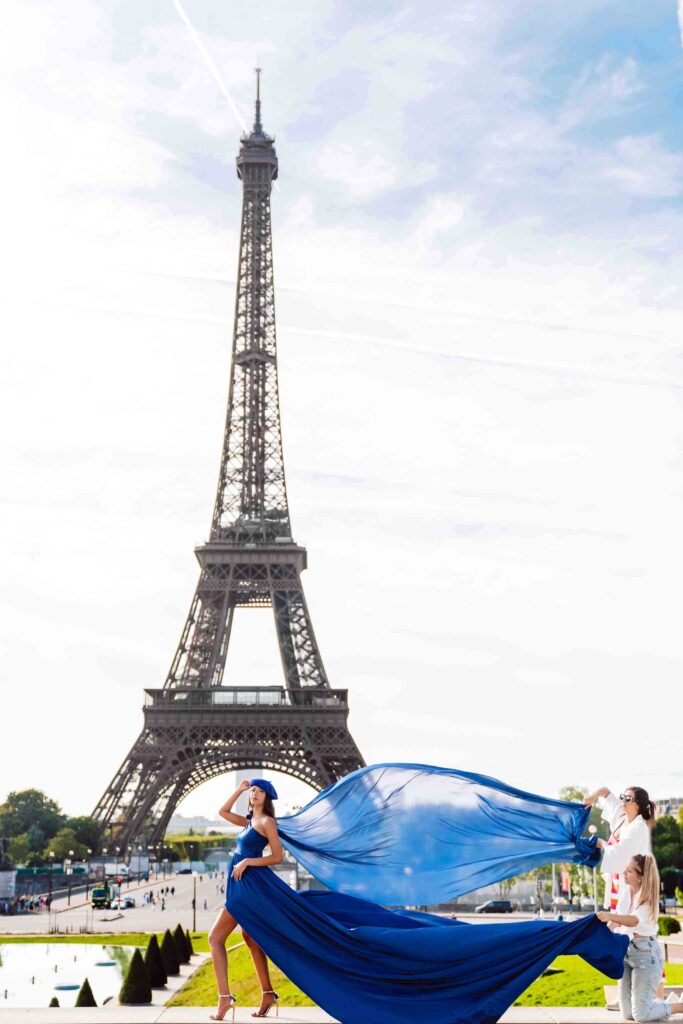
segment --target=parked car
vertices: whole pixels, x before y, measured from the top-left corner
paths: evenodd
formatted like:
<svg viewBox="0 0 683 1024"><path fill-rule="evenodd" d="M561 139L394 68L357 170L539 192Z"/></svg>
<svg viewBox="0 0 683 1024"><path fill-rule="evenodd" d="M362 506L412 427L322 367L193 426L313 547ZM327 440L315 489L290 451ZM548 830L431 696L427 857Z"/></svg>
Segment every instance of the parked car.
<svg viewBox="0 0 683 1024"><path fill-rule="evenodd" d="M498 899L489 900L480 905L475 908L475 913L509 913L513 911L513 907L510 900Z"/></svg>
<svg viewBox="0 0 683 1024"><path fill-rule="evenodd" d="M120 911L126 909L126 902L124 898L119 898L111 901L111 909Z"/></svg>
<svg viewBox="0 0 683 1024"><path fill-rule="evenodd" d="M185 868L178 870L177 874L182 875L188 875L192 874L192 869L190 868Z"/></svg>
<svg viewBox="0 0 683 1024"><path fill-rule="evenodd" d="M130 895L127 895L119 902L123 902L125 908L132 908L136 906L136 902L134 897Z"/></svg>

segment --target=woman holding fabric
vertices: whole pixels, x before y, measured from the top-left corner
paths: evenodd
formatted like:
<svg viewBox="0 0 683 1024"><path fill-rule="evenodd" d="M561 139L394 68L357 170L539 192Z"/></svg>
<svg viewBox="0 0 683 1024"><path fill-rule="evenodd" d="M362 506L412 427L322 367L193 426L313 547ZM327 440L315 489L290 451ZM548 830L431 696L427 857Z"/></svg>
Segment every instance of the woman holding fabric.
<svg viewBox="0 0 683 1024"><path fill-rule="evenodd" d="M532 920L502 924L470 925L449 918L386 907L446 902L482 886L554 861L595 864L595 845L581 837L589 812L581 806L525 793L484 776L415 764L387 764L360 769L325 790L295 815L274 822L272 784L254 778L249 791L250 811L244 818L232 809L245 784L233 793L220 812L225 819L244 826L228 874L226 904L209 935L220 1000L214 1019L222 1019L236 1002L228 984L224 942L238 923L242 928L261 982L264 997L255 1016L265 1016L277 1001L268 972L266 956L319 1005L343 1024L413 1024L417 1014L435 1024L492 1024L557 955L576 953L611 977L620 977L628 940L605 929L594 916L570 922ZM283 845L331 891L295 892L268 868L281 861Z"/></svg>
<svg viewBox="0 0 683 1024"><path fill-rule="evenodd" d="M623 871L622 883L616 912L602 912L596 915L618 933L628 936L630 942L626 953L624 974L619 983L619 1006L624 1019L642 1022L666 1020L674 1013L683 1013L683 1002L671 1004L655 998L663 966L662 952L657 940L658 926L659 876L654 856L636 854L628 862Z"/></svg>
<svg viewBox="0 0 683 1024"><path fill-rule="evenodd" d="M601 868L605 881L605 908L615 911L619 897L621 873L633 855L648 855L651 851L651 830L655 823L656 809L647 792L640 787L630 787L618 797L605 786L586 798L583 806L592 807L598 799L603 799L602 818L610 826L610 837L608 841L598 839L598 845L603 851Z"/></svg>

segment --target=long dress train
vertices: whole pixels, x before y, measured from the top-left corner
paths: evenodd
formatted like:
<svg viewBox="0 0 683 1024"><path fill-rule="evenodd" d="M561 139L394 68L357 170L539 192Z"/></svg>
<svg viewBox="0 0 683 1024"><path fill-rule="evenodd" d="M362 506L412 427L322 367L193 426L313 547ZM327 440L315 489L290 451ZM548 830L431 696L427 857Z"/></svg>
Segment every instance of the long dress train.
<svg viewBox="0 0 683 1024"><path fill-rule="evenodd" d="M533 921L505 924L467 924L429 914L389 910L366 900L336 892L296 893L266 867L248 868L239 881L232 878L232 866L245 857L261 857L267 839L249 824L240 836L228 874L226 908L282 971L317 1003L344 1024L414 1024L417 1014L435 1024L492 1024L558 954L575 953L614 979L622 976L627 937L615 935L593 915L573 922Z"/></svg>

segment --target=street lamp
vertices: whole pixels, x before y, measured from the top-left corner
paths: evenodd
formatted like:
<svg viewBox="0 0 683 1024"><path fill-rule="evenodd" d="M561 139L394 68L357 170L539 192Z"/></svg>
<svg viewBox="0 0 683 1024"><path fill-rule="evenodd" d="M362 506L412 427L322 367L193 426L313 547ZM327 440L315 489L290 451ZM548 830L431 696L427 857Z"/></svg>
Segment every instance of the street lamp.
<svg viewBox="0 0 683 1024"><path fill-rule="evenodd" d="M87 902L89 892L90 870L90 859L92 855L92 849L88 848L87 851L87 860L86 883L86 891L85 895Z"/></svg>
<svg viewBox="0 0 683 1024"><path fill-rule="evenodd" d="M193 897L192 901L193 919L192 931L196 933L196 891L197 871L192 871L193 879Z"/></svg>
<svg viewBox="0 0 683 1024"><path fill-rule="evenodd" d="M599 910L598 882L597 877L597 866L594 864L592 869L593 873L593 890L594 912L597 914ZM590 825L587 830L591 836L595 835L597 832L597 827L594 825Z"/></svg>
<svg viewBox="0 0 683 1024"><path fill-rule="evenodd" d="M52 897L52 876L54 859L55 855L53 851L48 851L49 865L49 880L48 903L48 913L51 909Z"/></svg>
<svg viewBox="0 0 683 1024"><path fill-rule="evenodd" d="M73 863L74 851L69 849L70 866L69 870L68 891L68 900L67 905L70 905L71 889L73 873Z"/></svg>

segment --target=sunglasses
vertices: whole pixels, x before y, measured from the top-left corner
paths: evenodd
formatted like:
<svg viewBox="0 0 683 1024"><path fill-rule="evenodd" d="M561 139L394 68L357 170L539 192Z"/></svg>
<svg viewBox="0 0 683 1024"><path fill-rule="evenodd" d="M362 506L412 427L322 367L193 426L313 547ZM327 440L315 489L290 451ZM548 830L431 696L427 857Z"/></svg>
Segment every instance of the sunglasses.
<svg viewBox="0 0 683 1024"><path fill-rule="evenodd" d="M619 798L622 802L627 803L636 802L636 798L630 794L620 794Z"/></svg>

